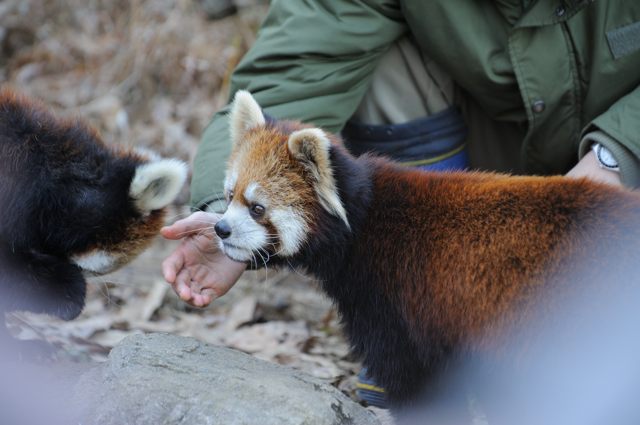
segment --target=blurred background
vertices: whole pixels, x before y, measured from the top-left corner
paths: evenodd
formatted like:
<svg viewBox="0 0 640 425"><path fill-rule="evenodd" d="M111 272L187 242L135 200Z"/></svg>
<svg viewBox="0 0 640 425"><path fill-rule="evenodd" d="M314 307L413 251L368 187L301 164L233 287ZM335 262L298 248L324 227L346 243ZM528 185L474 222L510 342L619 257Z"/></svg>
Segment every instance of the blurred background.
<svg viewBox="0 0 640 425"><path fill-rule="evenodd" d="M81 117L97 128L107 143L148 147L165 156L181 158L191 164L201 134L214 112L226 103L230 73L251 44L268 7L264 0L108 0L3 0L0 4L0 82L42 100L61 115ZM162 279L159 264L176 245L158 238L153 247L131 264L118 272L91 281L85 311L78 319L66 323L50 317L19 313L7 317L12 332L20 338L45 340L54 345L59 359L80 362L105 359L111 348L128 335L146 332L165 332L197 338L205 342L228 346L270 361L292 366L333 384L349 395L353 395L358 364L350 357L334 311L315 285L298 273L278 273L272 270L248 272L230 293L206 309L193 309L181 302ZM188 215L188 184L169 214L170 222Z"/></svg>

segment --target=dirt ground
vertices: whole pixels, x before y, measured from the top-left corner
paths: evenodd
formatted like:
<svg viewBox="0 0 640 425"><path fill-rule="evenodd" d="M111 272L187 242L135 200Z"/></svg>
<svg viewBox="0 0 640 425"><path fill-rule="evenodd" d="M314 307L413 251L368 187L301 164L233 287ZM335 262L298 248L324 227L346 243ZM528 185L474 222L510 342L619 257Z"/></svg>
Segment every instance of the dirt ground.
<svg viewBox="0 0 640 425"><path fill-rule="evenodd" d="M6 0L0 3L0 81L43 100L61 114L82 117L98 129L108 143L149 147L163 155L191 161L196 151L200 134L215 111L226 103L230 72L252 43L266 7L251 0L238 1L239 12L221 20L208 20L199 2L188 0L136 0L132 1L72 0ZM65 322L38 315L12 314L8 319L14 333L25 339L45 339L59 348L58 357L80 361L104 359L111 348L127 335L143 332L165 332L194 337L206 342L232 347L270 361L292 366L332 383L352 396L359 364L351 358L335 313L327 299L318 292L316 285L298 272L280 273L273 270L248 272L228 295L204 309L193 309L181 302L162 279L159 265L175 244L158 238L152 247L134 262L117 272L91 281L85 311L77 320ZM187 215L188 185L169 214L171 220Z"/></svg>

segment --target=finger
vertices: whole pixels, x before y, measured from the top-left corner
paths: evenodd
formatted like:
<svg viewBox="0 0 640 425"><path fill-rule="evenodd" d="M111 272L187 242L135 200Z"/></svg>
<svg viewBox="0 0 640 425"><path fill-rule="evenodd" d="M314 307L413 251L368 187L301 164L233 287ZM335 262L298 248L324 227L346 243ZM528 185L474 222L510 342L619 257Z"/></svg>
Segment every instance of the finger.
<svg viewBox="0 0 640 425"><path fill-rule="evenodd" d="M196 306L197 307L202 307L204 306L202 296L198 294L194 294L192 300L192 304Z"/></svg>
<svg viewBox="0 0 640 425"><path fill-rule="evenodd" d="M177 295L184 301L189 302L193 297L193 292L190 287L191 278L189 274L186 270L181 270L178 274L176 279L176 283L174 289Z"/></svg>
<svg viewBox="0 0 640 425"><path fill-rule="evenodd" d="M194 299L196 298L204 300L203 305L210 303L216 293L216 290L209 286L205 286L206 284L201 281L196 279L192 279L190 286L191 291Z"/></svg>
<svg viewBox="0 0 640 425"><path fill-rule="evenodd" d="M209 295L201 294L194 294L193 297L193 304L199 307L204 307L210 304L213 298Z"/></svg>
<svg viewBox="0 0 640 425"><path fill-rule="evenodd" d="M174 252L167 257L162 263L162 272L164 277L167 282L173 285L175 282L178 271L183 269L184 265L184 256L179 247Z"/></svg>
<svg viewBox="0 0 640 425"><path fill-rule="evenodd" d="M203 306L206 306L210 304L216 297L215 296L215 292L210 289L206 289L202 291L201 295L203 302Z"/></svg>
<svg viewBox="0 0 640 425"><path fill-rule="evenodd" d="M194 233L198 233L204 229L209 228L215 225L221 216L219 215L211 213L197 212L188 217L177 221L171 225L163 227L160 231L161 235L165 238L175 240L183 238Z"/></svg>

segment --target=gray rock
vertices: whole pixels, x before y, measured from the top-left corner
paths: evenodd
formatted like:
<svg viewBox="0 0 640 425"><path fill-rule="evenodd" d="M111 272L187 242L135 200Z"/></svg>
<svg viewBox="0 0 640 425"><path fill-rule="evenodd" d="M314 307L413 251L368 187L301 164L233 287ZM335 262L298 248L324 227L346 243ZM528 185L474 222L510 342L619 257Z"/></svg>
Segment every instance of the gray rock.
<svg viewBox="0 0 640 425"><path fill-rule="evenodd" d="M75 387L72 403L81 410L77 422L86 425L200 425L213 424L236 425L265 425L380 424L374 415L331 386L295 370L259 360L238 351L207 345L193 339L161 334L130 336L113 350L105 364L84 374Z"/></svg>

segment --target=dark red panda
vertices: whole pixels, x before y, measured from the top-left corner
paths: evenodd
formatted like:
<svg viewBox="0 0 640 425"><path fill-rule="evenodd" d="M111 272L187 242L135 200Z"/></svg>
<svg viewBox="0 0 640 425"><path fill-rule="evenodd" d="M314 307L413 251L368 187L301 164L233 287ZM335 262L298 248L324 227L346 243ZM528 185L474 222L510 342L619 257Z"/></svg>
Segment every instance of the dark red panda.
<svg viewBox="0 0 640 425"><path fill-rule="evenodd" d="M85 276L108 273L131 260L147 246L163 224L164 210L176 197L186 178L186 166L181 161L160 158L151 152L136 151L106 146L94 130L78 121L57 118L40 103L4 88L0 93L0 313L17 310L26 310L54 315L68 320L76 317L83 310L86 286Z"/></svg>
<svg viewBox="0 0 640 425"><path fill-rule="evenodd" d="M360 356L374 379L387 390L391 402L410 400L460 358L470 353L499 351L502 334L513 325L533 320L537 300L553 300L560 308L571 288L578 288L585 282L572 282L573 260L593 266L593 282L606 283L609 271L598 260L617 243L639 239L640 195L582 179L559 177L517 177L488 173L434 173L408 169L384 159L366 155L356 158L350 155L334 136L316 128L294 122L267 121L260 108L248 92L237 92L230 116L233 147L224 184L229 207L215 227L223 252L234 260L251 263L254 267L278 265L304 269L316 277L337 305L354 352Z"/></svg>

